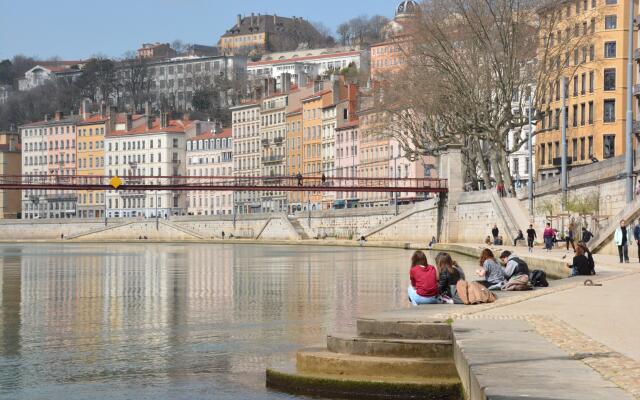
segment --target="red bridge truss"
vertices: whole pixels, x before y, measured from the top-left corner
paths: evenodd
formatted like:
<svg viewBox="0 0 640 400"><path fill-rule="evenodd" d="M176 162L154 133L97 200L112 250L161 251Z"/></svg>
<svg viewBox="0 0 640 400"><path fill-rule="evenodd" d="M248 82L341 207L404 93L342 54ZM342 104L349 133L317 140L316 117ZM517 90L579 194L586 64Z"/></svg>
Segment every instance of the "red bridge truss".
<svg viewBox="0 0 640 400"><path fill-rule="evenodd" d="M434 178L374 178L316 177L305 176L301 179L293 176L245 177L211 176L160 176L156 177L142 176L123 176L116 180L120 185L115 189L112 185L114 177L102 176L55 175L17 175L12 176L0 176L0 189L9 190L47 190L92 191L96 190L145 191L167 190L172 191L276 191L299 192L400 192L423 193L440 193L447 192L447 180Z"/></svg>

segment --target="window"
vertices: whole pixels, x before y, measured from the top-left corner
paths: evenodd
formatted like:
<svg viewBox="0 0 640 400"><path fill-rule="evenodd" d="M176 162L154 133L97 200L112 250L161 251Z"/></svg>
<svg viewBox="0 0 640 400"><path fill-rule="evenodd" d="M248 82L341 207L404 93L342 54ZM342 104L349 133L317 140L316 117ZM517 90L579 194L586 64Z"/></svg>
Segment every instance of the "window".
<svg viewBox="0 0 640 400"><path fill-rule="evenodd" d="M589 92L592 93L594 92L595 80L595 75L593 71L592 70L589 74Z"/></svg>
<svg viewBox="0 0 640 400"><path fill-rule="evenodd" d="M595 59L595 47L594 45L590 45L589 50L589 61L594 61Z"/></svg>
<svg viewBox="0 0 640 400"><path fill-rule="evenodd" d="M591 136L589 137L588 138L588 157L591 159L593 156L593 137Z"/></svg>
<svg viewBox="0 0 640 400"><path fill-rule="evenodd" d="M605 4L608 5L614 5L618 3L618 1L616 0L606 0Z"/></svg>
<svg viewBox="0 0 640 400"><path fill-rule="evenodd" d="M581 76L581 95L585 95L586 93L586 73L583 73Z"/></svg>
<svg viewBox="0 0 640 400"><path fill-rule="evenodd" d="M578 159L578 141L577 139L573 139L572 142L572 161L577 161Z"/></svg>
<svg viewBox="0 0 640 400"><path fill-rule="evenodd" d="M578 125L578 105L576 104L577 105L573 105L573 127L577 127Z"/></svg>
<svg viewBox="0 0 640 400"><path fill-rule="evenodd" d="M605 16L605 29L616 29L617 27L617 15L609 15Z"/></svg>
<svg viewBox="0 0 640 400"><path fill-rule="evenodd" d="M586 105L585 103L581 103L581 107L580 124L582 126L584 126L586 121Z"/></svg>
<svg viewBox="0 0 640 400"><path fill-rule="evenodd" d="M580 160L585 160L585 138L581 138L580 141Z"/></svg>
<svg viewBox="0 0 640 400"><path fill-rule="evenodd" d="M615 99L607 99L605 100L604 101L604 117L603 115L604 122L615 122Z"/></svg>
<svg viewBox="0 0 640 400"><path fill-rule="evenodd" d="M579 76L575 75L573 81L573 97L578 96L578 77Z"/></svg>
<svg viewBox="0 0 640 400"><path fill-rule="evenodd" d="M540 146L540 162L543 166L545 163L545 148L546 148L544 144Z"/></svg>
<svg viewBox="0 0 640 400"><path fill-rule="evenodd" d="M610 158L615 156L615 135L604 135L603 140L603 156L606 160L606 158Z"/></svg>
<svg viewBox="0 0 640 400"><path fill-rule="evenodd" d="M605 42L604 47L604 57L607 58L615 58L616 56L616 44L615 40L610 42Z"/></svg>
<svg viewBox="0 0 640 400"><path fill-rule="evenodd" d="M593 124L594 120L594 105L593 101L590 101L589 104L589 111L588 120L589 124Z"/></svg>
<svg viewBox="0 0 640 400"><path fill-rule="evenodd" d="M604 90L611 91L611 90L615 90L616 84L616 72L615 68L609 68L604 70Z"/></svg>

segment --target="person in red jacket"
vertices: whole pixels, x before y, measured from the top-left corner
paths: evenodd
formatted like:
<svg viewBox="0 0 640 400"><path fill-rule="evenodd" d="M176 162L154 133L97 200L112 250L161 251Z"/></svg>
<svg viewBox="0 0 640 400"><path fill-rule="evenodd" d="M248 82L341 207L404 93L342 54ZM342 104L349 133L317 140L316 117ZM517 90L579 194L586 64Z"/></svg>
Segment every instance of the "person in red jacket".
<svg viewBox="0 0 640 400"><path fill-rule="evenodd" d="M426 255L421 251L416 251L413 255L411 261L410 278L411 284L408 289L408 296L411 302L415 306L422 304L436 304L439 302L438 275L436 268L428 263Z"/></svg>

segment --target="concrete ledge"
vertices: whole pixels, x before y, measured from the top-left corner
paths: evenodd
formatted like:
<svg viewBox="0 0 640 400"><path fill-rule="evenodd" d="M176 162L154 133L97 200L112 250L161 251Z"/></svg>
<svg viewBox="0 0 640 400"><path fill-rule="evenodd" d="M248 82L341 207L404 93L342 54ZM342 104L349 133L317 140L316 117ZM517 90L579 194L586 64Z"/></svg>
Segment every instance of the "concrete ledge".
<svg viewBox="0 0 640 400"><path fill-rule="evenodd" d="M454 360L467 398L474 400L498 400L523 398L540 400L544 399L567 400L600 400L604 399L633 400L632 396L606 380L582 362L572 358L537 334L525 320L486 320L458 320L453 324L454 344Z"/></svg>

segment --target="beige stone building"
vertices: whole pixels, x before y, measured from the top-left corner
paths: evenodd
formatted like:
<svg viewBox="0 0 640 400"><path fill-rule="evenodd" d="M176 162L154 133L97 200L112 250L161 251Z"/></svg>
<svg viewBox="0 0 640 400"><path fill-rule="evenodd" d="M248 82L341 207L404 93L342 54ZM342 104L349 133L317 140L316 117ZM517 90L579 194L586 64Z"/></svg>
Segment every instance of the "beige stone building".
<svg viewBox="0 0 640 400"><path fill-rule="evenodd" d="M21 175L22 171L20 136L16 133L4 132L0 132L0 175ZM14 219L21 215L21 191L0 190L0 219Z"/></svg>

